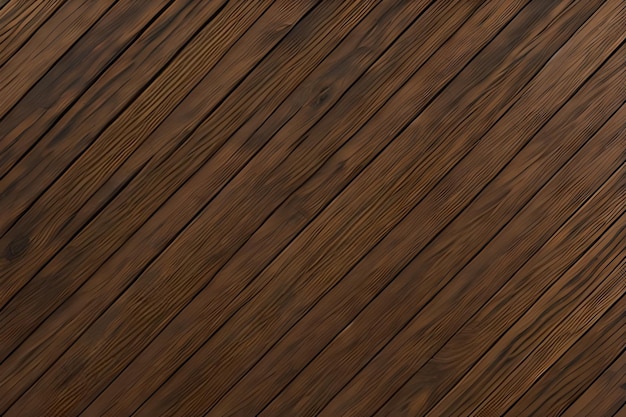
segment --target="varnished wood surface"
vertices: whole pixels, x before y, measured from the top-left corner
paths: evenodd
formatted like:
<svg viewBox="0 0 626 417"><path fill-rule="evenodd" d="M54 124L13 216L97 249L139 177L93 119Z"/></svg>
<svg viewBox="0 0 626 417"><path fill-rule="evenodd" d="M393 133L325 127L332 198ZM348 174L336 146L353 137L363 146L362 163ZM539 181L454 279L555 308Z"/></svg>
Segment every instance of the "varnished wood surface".
<svg viewBox="0 0 626 417"><path fill-rule="evenodd" d="M0 0L0 414L10 416L558 416L609 416L625 414L626 387L626 4L619 0L375 0L353 1L305 0L159 0L144 2L125 0Z"/></svg>

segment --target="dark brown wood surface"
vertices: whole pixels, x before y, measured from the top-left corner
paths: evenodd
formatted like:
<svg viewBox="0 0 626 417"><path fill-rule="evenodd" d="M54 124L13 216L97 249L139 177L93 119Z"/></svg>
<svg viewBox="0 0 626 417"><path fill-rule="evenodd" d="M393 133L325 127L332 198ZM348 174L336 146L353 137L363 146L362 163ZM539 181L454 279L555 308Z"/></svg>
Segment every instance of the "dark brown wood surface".
<svg viewBox="0 0 626 417"><path fill-rule="evenodd" d="M626 4L619 0L413 0L328 1L324 0L157 0L149 2L122 0L0 0L0 414L10 416L500 416L611 416L626 412L626 380Z"/></svg>

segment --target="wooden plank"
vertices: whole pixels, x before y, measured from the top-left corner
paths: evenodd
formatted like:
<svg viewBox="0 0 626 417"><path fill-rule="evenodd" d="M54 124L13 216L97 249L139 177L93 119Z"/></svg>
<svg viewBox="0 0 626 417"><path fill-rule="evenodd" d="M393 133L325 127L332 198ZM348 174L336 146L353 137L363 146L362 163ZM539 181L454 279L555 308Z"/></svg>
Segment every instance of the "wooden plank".
<svg viewBox="0 0 626 417"><path fill-rule="evenodd" d="M623 352L615 361L568 409L563 413L563 417L586 416L611 416L618 412L623 405L626 404L626 352ZM626 311L622 303L622 311ZM621 325L625 324L623 319ZM626 279L626 272L624 276Z"/></svg>
<svg viewBox="0 0 626 417"><path fill-rule="evenodd" d="M526 392L505 415L509 416L561 415L592 383L613 361L623 351L626 338L626 300L624 297L619 301L589 331Z"/></svg>
<svg viewBox="0 0 626 417"><path fill-rule="evenodd" d="M191 9L205 19L218 8L220 2L212 1L205 8L191 7L188 1L176 1L172 6L170 0L159 0L148 4L123 0L117 3L61 57L7 114L0 123L0 178L4 177L11 169L55 123L65 124L65 120L78 112L78 108L69 109L88 88L92 89L79 102L80 111L89 115L89 125L94 130L102 130L101 114L94 118L93 100L97 97L100 112L107 97L120 93L119 86L126 86L127 101L137 94L129 84L140 90L148 80L161 66L164 57L171 57L190 36L189 29L181 29L175 38L180 41L164 41L165 32L172 33L185 9ZM31 175L41 180L42 173L48 174L45 161L51 157L50 152L42 152L46 145L51 146L45 139L22 164L28 170L37 167ZM11 175L14 182L0 181L0 193L10 199L7 188L13 187L11 198L32 185L21 170ZM57 147L76 131L65 127L63 137L52 142ZM30 192L38 195L49 183L43 181ZM66 144L62 150L69 153L62 160L70 160L76 155L67 151L73 147ZM196 19L186 22L192 28L197 25ZM161 17L160 13L166 6L170 6ZM178 15L178 21L172 19ZM133 83L129 83L131 74ZM65 117L65 111L71 112ZM123 105L123 98L118 105ZM155 52L157 44L160 48Z"/></svg>
<svg viewBox="0 0 626 417"><path fill-rule="evenodd" d="M405 264L406 260L388 254L392 252L404 255L418 252L440 230L424 225L419 239L408 237L415 232L411 225L426 217L437 207L444 213L450 213L448 220L441 219L444 224L454 217L463 206L453 210L448 209L448 204L441 204L442 200L427 197L424 205L413 213L378 247L340 283L334 293L322 300L316 309L292 330L227 396L223 401L233 407L243 407L243 398L252 397L255 391L264 392L265 386L259 383L281 377L280 384L286 384L343 326L347 325L367 302L378 291L398 272L392 269ZM481 221L496 230L507 222L513 215L581 145L593 132L594 125L600 125L608 115L601 116L602 112L611 112L611 107L620 102L613 97L614 102L603 109L604 105L598 105L599 114L577 119L582 109L592 105L587 94L599 91L607 93L616 79L611 75L607 84L593 82L586 86L574 100L568 104L565 110L557 115L496 179L487 188L482 195L460 219L479 218L479 212L488 213ZM571 147L564 149L557 140L564 132L571 132L572 122L579 127L575 130L582 134L579 138L572 137ZM479 242L490 238L488 234L480 234L480 241L475 244L463 241L459 245L467 250L475 245L477 251L484 243ZM621 61L616 59L606 72L610 74L620 73ZM230 406L218 404L211 414L225 413ZM462 232L453 229L449 241L444 241L444 248ZM481 189L470 182L467 187L477 193ZM516 189L515 193L504 194L497 189ZM450 262L461 266L464 261L449 257ZM498 200L497 210L488 210L489 205ZM307 347L298 349L298 354L291 353L295 346ZM582 237L590 239L593 235L587 233ZM479 154L483 161L490 159ZM413 305L417 308L419 304L412 300ZM585 125L595 119L595 124ZM477 236L474 231L467 236ZM577 247L568 245L569 250ZM573 251L567 255L575 256ZM577 124L584 119L583 125ZM511 183L520 184L513 187ZM456 224L464 224L459 220ZM609 75L603 74L599 78Z"/></svg>
<svg viewBox="0 0 626 417"><path fill-rule="evenodd" d="M204 28L182 52L159 76L99 137L48 190L44 193L0 240L0 246L4 247L4 257L0 259L0 270L3 276L11 276L11 280L4 280L0 285L0 305L4 306L9 299L74 235L82 224L74 224L73 210L82 205L98 187L166 117L170 112L204 76L262 13L270 1L249 3L242 6L235 2L228 4L210 25ZM250 60L259 59L279 40L275 35L284 35L285 26L281 25L278 29L274 26L261 26L271 34L259 40L259 49L247 56ZM274 14L272 18L279 22L290 21L310 9L314 1L299 3L300 8L291 8L278 17ZM228 77L221 77L219 82L227 88L245 75L233 70ZM10 206L10 198L0 200ZM55 153L62 152L62 147L57 145ZM8 218L17 213L7 210ZM8 219L2 218L3 226L7 226ZM47 182L39 176L39 182ZM14 181L24 180L18 176ZM254 66L254 61L248 64Z"/></svg>
<svg viewBox="0 0 626 417"><path fill-rule="evenodd" d="M27 0L23 1L15 1L11 2L0 10L0 67L2 67L11 57L58 8L64 2L60 0L43 1L39 0Z"/></svg>
<svg viewBox="0 0 626 417"><path fill-rule="evenodd" d="M626 417L626 405L625 405L613 416L616 417Z"/></svg>
<svg viewBox="0 0 626 417"><path fill-rule="evenodd" d="M32 374L44 368L46 361L53 360L71 344L77 335L106 308L150 259L157 254L155 239L163 241L161 245L166 246L176 232L176 221L183 215L172 218L170 210L165 210L157 217L155 226L142 229L145 233L134 236L131 242L137 248L117 254L107 268L89 281L86 288L81 289L71 300L71 313L63 310L52 319L53 326L58 337L54 340L47 338L47 330L38 330L34 337L36 341L28 342L25 347L15 352L3 370L15 377L7 379L7 383L20 385L31 378ZM51 295L59 288L50 286L51 278L57 282L64 276L72 277L70 271L77 271L77 268L93 268L89 257L83 258L87 261L77 265L76 252L70 252L70 256L64 260L63 268L68 268L68 274L58 271L44 275L45 279L34 281L46 288L41 291L36 290L30 294L47 297L45 305L51 304ZM41 316L42 305L26 297L23 309L15 308L17 304L11 303L9 309L13 312L6 316L8 322L16 325L6 324L12 335L19 334L33 316ZM178 214L185 208L197 204L203 204L196 193L197 189L192 187L187 190L193 194L181 195L175 206ZM314 77L311 84L320 84L336 71L336 65L344 63L344 58L340 55L330 61L323 71ZM343 53L353 53L354 41L363 42L362 46L367 45L371 42L378 44L378 36L361 38L361 32L339 50ZM82 253L96 253L102 250L102 241L89 236L94 233L98 236L97 228L89 230L85 235L88 243L98 243L98 250L92 251L82 249ZM28 368L22 359L23 355L31 357L34 349L39 352L35 357L42 358L40 363L30 362ZM382 66L380 75L386 73L389 68ZM22 376L25 368L31 376L27 377ZM337 88L335 95L339 97L343 92ZM35 311L29 305L40 305ZM81 276L88 277L88 272L82 272ZM23 310L26 315L16 314ZM111 275L121 279L112 280ZM424 25L425 30L429 30L429 25ZM324 111L324 107L318 107L319 111ZM403 54L407 49L399 49ZM13 391L20 391L14 386ZM151 242L147 247L145 242ZM29 282L28 288L33 288ZM206 180L199 178L206 184ZM6 352L11 352L9 347Z"/></svg>
<svg viewBox="0 0 626 417"><path fill-rule="evenodd" d="M89 276L90 272L83 272L79 275L84 278L82 280L70 281L76 279L73 276L81 266L78 264L75 251L76 245L74 240L74 244L70 246L69 264L63 264L64 267L70 267L67 273L58 270L49 275L45 276L41 279L30 282L26 288L26 297L22 297L24 291L5 308L3 319L6 319L13 324L7 324L7 333L16 336L6 341L6 345L3 345L3 353L8 354L14 346L17 346L21 340L19 340L19 335L28 335L28 326L26 322L19 323L23 318L31 323L34 322L33 317L39 317L43 319L46 313L52 311L53 307L47 310L41 308L40 304L33 300L33 297L44 294L40 290L44 287L36 287L42 285L45 287L46 303L48 306L54 303L54 299L51 301L51 295L58 291L63 295L74 290ZM110 227L102 227L102 223L100 225L96 225L96 230L101 229L94 234L92 233L93 229L88 229L87 233L80 235L77 239L85 238L88 244L97 244L101 253L103 241L98 238L103 231L109 231ZM98 261L91 257L86 257L81 264L88 268L94 268L90 271L97 269L98 265L93 264ZM74 287L69 289L62 287L59 283L61 276L66 276ZM337 62L332 62L330 68L326 67L322 74L323 78L328 77L326 70L332 71ZM311 60L311 56L310 51L303 50L300 59L306 56L306 59ZM352 45L348 44L344 45L348 48L342 48L341 51L352 54ZM55 278L57 286L53 287L50 286L51 275L59 279ZM368 37L366 42L377 42L380 40L376 37L370 38ZM174 230L170 227L164 231L174 235L177 230ZM325 19L330 18L326 15L318 24L324 26ZM363 30L361 33L356 33L357 36L353 38L359 40L363 34ZM332 36L328 41L328 46L334 46ZM180 227L189 219L183 218L177 222L182 223ZM126 284L122 282L117 284L120 288L119 292ZM118 213L113 210L113 221L117 218ZM148 256L146 262L153 256L159 253L158 251ZM338 30L335 36L339 36L344 32ZM107 257L106 253L104 257L100 256L100 263ZM347 24L343 30L348 31L350 28ZM315 27L311 27L311 33L316 32ZM38 309L32 310L34 305L39 305ZM102 312L94 312L96 318ZM110 277L107 275L105 279L110 283ZM407 11L405 8L401 8L398 12ZM168 223L172 224L168 212ZM142 240L141 246L144 246L146 240ZM346 23L345 19L341 18L339 21ZM49 269L44 269L44 273L50 272ZM57 304L64 300L62 298L57 301ZM52 266L58 266L59 264L52 263ZM135 252L131 255L136 259ZM183 202L188 202L188 199L183 199ZM243 45L250 45L244 41ZM338 61L343 62L344 57ZM112 295L113 300L117 295ZM376 20L380 17L374 16ZM172 236L166 239L171 240ZM153 233L153 229L148 232ZM29 290L34 288L34 292ZM36 324L29 329L33 329ZM383 12L387 13L383 8ZM279 47L278 52L281 52ZM64 261L69 259L67 257ZM21 313L25 314L23 317Z"/></svg>
<svg viewBox="0 0 626 417"><path fill-rule="evenodd" d="M626 291L626 282L622 263L624 254L622 243L626 237L626 220L623 216L600 244L600 253L588 254L550 288L541 297L468 372L452 390L430 411L429 415L478 415L490 412L501 416L542 372L544 366L550 366L548 351L557 357L562 350L568 348L611 305ZM486 309L504 310L509 307L517 309L516 303L510 301L511 294L505 286L502 291L502 295L486 305ZM509 394L506 400L501 396L505 393ZM493 320L483 323L488 326ZM509 296L508 301L501 301Z"/></svg>
<svg viewBox="0 0 626 417"><path fill-rule="evenodd" d="M466 51L461 51L461 55L462 57L464 53L466 55L469 53ZM480 48L480 43L475 47ZM466 38L463 38L463 42L467 41L466 40ZM453 52L458 53L456 50ZM491 12L493 13L493 9ZM187 251L186 251L184 252L189 252ZM83 313L82 311L81 314ZM499 17L501 17L500 15ZM497 33L497 30L496 31ZM474 47L474 44L473 45ZM461 64L462 66L462 63Z"/></svg>
<svg viewBox="0 0 626 417"><path fill-rule="evenodd" d="M306 284L307 288L291 288L285 283L279 281L270 283L268 288L262 290L272 294L281 295L280 299L272 299L267 302L270 305L265 305L261 308L266 308L271 311L265 318L266 313L256 314L246 311L249 315L248 318L238 317L238 323L230 327L231 322L226 325L232 329L237 328L241 325L246 329L244 332L250 331L250 345L246 346L261 346L264 350L270 340L275 340L275 337L279 337L279 334L265 338L261 337L259 333L265 330L269 327L273 329L275 325L278 329L289 326L288 320L297 320L298 315L303 313L301 311L306 311L307 307L311 301L302 302L299 298L301 293L309 297L315 297L320 288L315 288L319 282L316 283L314 277L323 277L319 279L328 279L328 277L342 276L338 270L337 273L323 270L309 270L304 273L305 276L302 279L303 285L308 278L312 281ZM224 352L229 351L228 356L231 353L238 355L237 359L232 358L221 361L218 359L222 354L227 355L221 352L216 357L215 363L212 358L206 362L212 366L228 366L231 364L241 365L243 362L244 355L257 355L259 352L251 352L245 351L245 347L235 347L231 346L232 351L224 347ZM306 238L289 248L292 253L306 253L309 247L314 246L316 251L320 250L317 246L324 246L325 242L313 242L314 236L322 236L327 233L332 234L327 231L321 232L319 226L317 230L313 230ZM271 266L269 270L264 271L260 282L254 281L253 288L245 297L248 297L270 280L270 278L282 273L283 269L280 264ZM310 262L305 260L303 264L317 268L318 266L326 268L349 268L351 265L343 266L341 261L327 260L324 265L316 264L319 252L314 254ZM197 370L203 374L210 375L216 374L220 375L224 375L229 378L237 378L236 375L226 373L225 368L221 368L218 373L215 369L209 370L206 369L209 365L199 365L202 361L202 358L196 361L192 360L198 366ZM204 396L207 392L218 392L223 389L224 384L224 380L217 381L208 381L216 386L205 387L201 387ZM284 310L280 313L272 311L274 305L287 308L291 303L296 303L298 302L302 303L297 308L298 313L294 314L290 311ZM352 242L358 242L362 239L349 235L345 236L342 230L337 230L336 234ZM342 245L340 242L336 247L332 247L331 251L343 251L354 250L348 245ZM381 172L393 172L393 169L383 169L379 166L371 171L379 177ZM333 227L336 225L329 225L327 220L336 214L336 213L329 214L327 218L320 221L323 227ZM293 283L293 276L298 276L302 273L299 271L289 271L284 273L290 277L290 282ZM178 393L183 392L189 387L181 385L175 388L169 387L170 392L177 391ZM251 323L243 325L242 321L249 320L250 315L257 317L252 321L260 320L262 324L259 322L255 325ZM385 192L385 186L381 184L381 189L374 190L372 194L379 194L384 196ZM345 201L358 201L359 197L353 194L347 197ZM282 262L289 263L289 256L283 253L279 259ZM377 182L370 177L366 177L363 182L371 185ZM423 188L418 185L412 184L406 186L412 190L419 190ZM371 219L359 219L357 217L356 221L371 225ZM148 413L155 412L160 412L164 410L158 410L152 406L153 408L144 411ZM335 209L343 207L348 204L344 202L336 204ZM355 217L353 212L344 214L349 219ZM212 325L216 320L206 320L207 325ZM372 217L380 217L380 213L371 213ZM216 344L221 343L218 341L209 341L209 344ZM176 383L180 383L185 378L181 376ZM343 214L338 223L344 222ZM233 372L242 372L242 369L237 369ZM201 308L197 308L196 312L202 312ZM232 340L229 336L225 336L226 340ZM344 220L349 224L353 220ZM332 283L322 285L323 288L327 285L332 285ZM252 360L249 356L245 361ZM210 305L203 303L204 307ZM363 239L368 242L368 237ZM206 355L201 356L206 359ZM271 330L274 331L283 331L281 330ZM167 396L165 393L162 398ZM245 306L243 311L247 310ZM219 319L218 324L222 321ZM458 94L454 97L458 98ZM294 296L298 293L298 297ZM211 351L207 349L205 352ZM220 310L219 314L223 313ZM325 248L321 250L327 250ZM417 172L415 175L418 176ZM196 387L190 389L198 388ZM410 158L411 156L406 157ZM385 210L386 208L381 209Z"/></svg>
<svg viewBox="0 0 626 417"><path fill-rule="evenodd" d="M0 121L7 113L58 59L114 4L116 0L107 0L86 2L82 0L69 0L60 7L0 69L0 95L3 99L0 103Z"/></svg>

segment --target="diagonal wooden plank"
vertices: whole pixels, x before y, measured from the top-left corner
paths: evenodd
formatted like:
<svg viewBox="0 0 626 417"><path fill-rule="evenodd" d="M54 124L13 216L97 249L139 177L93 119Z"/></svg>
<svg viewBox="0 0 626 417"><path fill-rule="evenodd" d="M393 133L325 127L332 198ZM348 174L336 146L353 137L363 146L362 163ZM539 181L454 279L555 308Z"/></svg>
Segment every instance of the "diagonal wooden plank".
<svg viewBox="0 0 626 417"><path fill-rule="evenodd" d="M561 415L572 404L613 361L623 350L626 337L626 299L622 298L619 302L614 305L608 313L604 316L556 363L526 392L505 415L509 416Z"/></svg>
<svg viewBox="0 0 626 417"><path fill-rule="evenodd" d="M211 1L199 5L189 0L159 0L148 4L123 0L117 3L61 57L7 114L0 124L0 178L3 178L26 154L26 161L21 162L16 173L0 182L1 196L27 198L21 194L25 189L35 196L45 189L49 183L42 180L43 175L56 175L50 168L72 160L76 154L73 149L87 146L88 139L75 140L76 128L67 127L67 120L77 123L76 116L81 113L83 124L88 120L90 128L97 133L108 121L104 115L105 103L113 96L117 96L116 106L121 107L135 96L161 67L180 49L193 33L219 9L224 1ZM61 137L51 141L51 135L44 136L56 123L64 126ZM2 205L9 217L11 206ZM40 182L34 184L26 172ZM186 24L181 27L183 18ZM42 143L36 143L43 137Z"/></svg>
<svg viewBox="0 0 626 417"><path fill-rule="evenodd" d="M306 288L295 288L296 282L293 283L294 287L290 287L284 283L282 283L278 280L272 282L270 288L262 290L269 294L276 294L281 299L272 299L264 303L263 309L267 309L272 312L267 314L268 317L264 317L266 313L256 314L246 311L244 315L239 314L238 321L249 320L248 318L244 319L247 313L250 316L256 316L255 320L259 320L258 325L246 324L244 328L252 332L249 341L250 345L259 346L259 349L265 349L273 337L263 338L258 334L269 326L273 329L285 326L290 326L284 322L290 320L296 320L299 315L307 309L306 305L297 307L298 314L292 314L288 311L283 311L283 313L272 311L274 305L286 308L291 304L297 302L299 297L295 297L295 294L304 294L308 297L314 297L319 290L315 288L320 278L315 280L311 277L316 277L335 276L335 274L321 270L315 270L316 267L325 268L343 268L342 262L328 262L322 266L316 259L320 252L313 254L312 262L303 262L303 264L311 267L311 269L306 271L304 277L302 277L302 286L310 278L311 282L306 284ZM314 245L317 251L319 246L327 246L322 249L324 251L328 250L327 245L323 242L313 242L314 237L326 234L319 231L319 225L326 225L322 227L334 227L334 225L328 225L325 219L319 222L318 230L309 231L308 236L304 239L300 240L297 245L290 247L291 253L307 253L309 245ZM246 297L253 295L255 291L263 287L263 283L267 283L271 277L281 274L285 263L289 263L289 269L294 265L287 255L282 254L279 263L274 263L269 270L265 270L259 283L252 283L255 288ZM230 359L222 361L218 359L222 354L220 351L220 355L214 355L215 363L212 359L204 365L199 365L202 369L202 373L211 374L222 374L222 372L218 372L214 370L205 369L209 366L227 366L230 364L243 364L239 359ZM247 352L244 347L237 347L235 352L235 348L231 346L232 351L224 346L224 354L229 355L247 355L251 354L255 355L259 354L255 352ZM223 389L223 384L218 384L217 381L211 381L212 385L214 382L217 386L207 387L201 387L204 393L208 392L212 393ZM336 232L331 232L357 243L361 239L353 236L345 236L341 229ZM333 251L338 250L342 251L355 250L347 245L343 245L340 243L336 246L329 250ZM383 169L379 166L369 172L380 176L380 172L394 172L387 167L387 169ZM178 390L172 387L168 388L171 392L176 391L180 393L183 389L188 390L198 389L198 387L189 388L186 386ZM284 273L291 277L300 275L300 271L289 271ZM369 185L377 182L370 177L366 177L362 180ZM365 224L370 224L370 221L356 218L355 220L350 220L350 222L361 222ZM385 186L381 184L382 190L374 190L373 194L380 194L384 195ZM409 185L405 185L412 190L418 190L422 187L413 184ZM345 201L356 201L358 206L358 198L355 200L355 195L349 195ZM231 326L229 322L229 329L239 328L242 323L237 323ZM152 412L158 412L154 405L152 409L144 410L148 414ZM337 203L335 209L344 207L346 203ZM229 378L236 378L235 374L230 374L225 374ZM184 376L181 376L177 382L183 384ZM210 345L218 344L218 341L209 341ZM346 218L354 218L353 214L349 215L346 213ZM336 214L336 212L328 215L327 219ZM199 359L193 363L197 364L203 361ZM381 214L372 213L372 218ZM233 372L242 372L242 369L233 370ZM191 369L194 365L190 365L187 369ZM161 398L167 398L166 393ZM282 330L271 330L274 331L284 331ZM205 352L211 351L208 348ZM365 237L364 241L369 240ZM306 301L307 304L312 301ZM245 306L242 311L246 310ZM415 152L419 152L418 148ZM206 358L205 354L202 358ZM296 267L301 268L301 265ZM225 339L230 339L230 336ZM344 221L343 218L340 223ZM325 283L323 287L327 285ZM418 176L417 172L415 175Z"/></svg>
<svg viewBox="0 0 626 417"><path fill-rule="evenodd" d="M143 266L140 262L148 262L153 254L158 254L158 250L151 255L145 245L146 241L154 241L157 235L165 244L172 238L167 235L175 235L176 230L172 226L172 218L169 211L162 211L157 220L157 226L141 229L146 232L133 238L133 244L142 249L138 252L133 250L120 253L97 278L89 281L87 287L72 297L72 312L61 311L54 317L52 326L60 326L55 333L59 334L59 328L63 328L62 344L58 339L52 340L46 337L46 330L38 331L36 337L43 336L40 341L28 343L26 347L20 350L9 359L9 363L1 369L8 374L19 375L24 371L25 362L20 358L24 355L32 357L33 349L38 351L37 357L43 359L37 363L30 362L29 371L33 372L32 368L42 369L43 363L57 357L65 349L64 344L70 344L83 328L100 314L124 287L127 281L111 280L110 276L112 270L114 276L123 277L127 280L132 279L134 271L140 271ZM13 308L15 304L9 309L13 312L4 317L14 324L11 335L19 334L25 326L24 320L30 321L34 315L41 317L41 306L34 311L28 306L37 305L42 306L26 296L22 310ZM56 291L55 287L50 287L50 278L36 281L38 286L42 284L45 288L46 306L50 300L51 291ZM63 268L69 268L68 272L77 270L76 255L72 253L69 257L64 260ZM192 195L182 195L180 201L189 206L190 200L200 204L193 188L189 188ZM53 277L57 280L66 275L58 270L50 275L47 274L43 277ZM339 59L335 62L331 61L328 68L333 74L336 63L342 63L344 59ZM321 81L326 80L327 76L324 71L318 75ZM87 256L84 268L93 268ZM25 381L24 377L7 380L12 383L21 378L20 385ZM45 349L56 349L58 353L44 353ZM376 41L376 36L371 38L367 36L364 41L369 42ZM90 230L85 236L88 242L92 242ZM35 295L45 293L35 290L28 293ZM343 51L351 51L350 42ZM20 311L27 315L15 314ZM139 261L136 253L141 253ZM16 365L22 372L17 372ZM355 39L360 40L360 34ZM95 243L102 243L97 239ZM340 89L337 94L341 93Z"/></svg>
<svg viewBox="0 0 626 417"><path fill-rule="evenodd" d="M536 380L555 361L570 347L615 303L626 293L626 251L622 250L616 254L621 261L611 272L611 265L601 274L597 276L600 284L578 308L571 312L571 316L566 318L540 341L536 349L506 377L498 387L472 412L471 416L502 415ZM612 401L605 405L607 409L612 409L609 415L618 409L621 404L623 391L621 387L616 393L608 396L607 400ZM513 339L518 329L512 329ZM602 416L601 406L597 410ZM553 309L550 305L545 311ZM626 235L621 235L622 241Z"/></svg>
<svg viewBox="0 0 626 417"><path fill-rule="evenodd" d="M406 262L406 254L415 254L448 222L462 209L463 203L456 201L442 204L442 198L427 197L422 205L418 207L375 249L321 302L319 306L270 351L236 387L212 412L213 415L226 414L229 407L244 407L243 398L260 394L269 389L266 382L282 379L283 384L293 378L296 374L330 338L351 320L373 295L383 287ZM620 60L616 59L610 65L581 90L551 122L539 132L537 136L487 188L482 197L471 205L474 209L461 218L473 218L478 213L490 213L482 220L495 230L505 224L525 201L575 152L622 101L620 95L615 93L614 82L621 74ZM427 222L422 222L419 239L415 236L414 224L425 218L437 208L449 218L439 220L432 226ZM565 132L571 132L572 122L577 126L578 135L572 138L565 150L557 139ZM469 180L465 187L475 195L481 188ZM489 160L485 155L478 153L475 158L463 165L469 168L474 161ZM581 109L593 109L599 113L586 113L585 117L579 118ZM499 201L496 210L487 210L492 201ZM502 193L497 189L512 190L516 192ZM449 209L448 204L452 204L457 209ZM487 239L489 235L480 235L482 239ZM455 240L458 232L450 235ZM596 101L607 100L603 105Z"/></svg>
<svg viewBox="0 0 626 417"><path fill-rule="evenodd" d="M23 96L78 39L114 5L115 0L92 1L86 2L81 0L69 0L60 7L6 63L0 67L0 95L2 99L0 103L0 121L6 114Z"/></svg>
<svg viewBox="0 0 626 417"><path fill-rule="evenodd" d="M0 67L2 67L11 57L37 30L64 2L60 0L43 1L39 0L24 0L8 2L8 7L3 7L0 11Z"/></svg>
<svg viewBox="0 0 626 417"><path fill-rule="evenodd" d="M586 416L611 416L618 412L621 407L626 403L626 352L622 352L612 365L602 373L599 377L562 415L563 417ZM620 324L625 325L624 319ZM626 280L626 271L623 278ZM625 252L622 256L626 256Z"/></svg>

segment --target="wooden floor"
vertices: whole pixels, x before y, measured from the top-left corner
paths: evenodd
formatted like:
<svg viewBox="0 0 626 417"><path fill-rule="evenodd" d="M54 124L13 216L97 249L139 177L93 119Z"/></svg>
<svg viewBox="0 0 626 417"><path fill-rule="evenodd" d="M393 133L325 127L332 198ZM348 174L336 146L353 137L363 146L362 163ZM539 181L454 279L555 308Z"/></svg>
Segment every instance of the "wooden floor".
<svg viewBox="0 0 626 417"><path fill-rule="evenodd" d="M7 416L504 416L626 416L626 2L622 0L149 0L0 0L0 414Z"/></svg>

